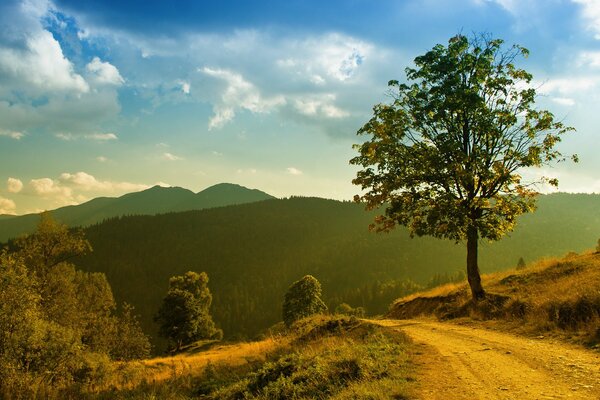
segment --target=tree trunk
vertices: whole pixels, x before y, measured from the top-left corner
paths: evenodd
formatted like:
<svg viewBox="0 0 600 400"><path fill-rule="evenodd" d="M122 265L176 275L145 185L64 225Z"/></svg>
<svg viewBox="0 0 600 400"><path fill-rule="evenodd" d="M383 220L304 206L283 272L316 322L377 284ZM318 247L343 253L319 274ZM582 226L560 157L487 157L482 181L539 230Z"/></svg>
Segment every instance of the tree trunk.
<svg viewBox="0 0 600 400"><path fill-rule="evenodd" d="M480 274L478 266L478 231L476 227L469 227L467 231L467 275L472 295L472 300L477 301L483 299L485 296L485 292L482 287L481 282Z"/></svg>

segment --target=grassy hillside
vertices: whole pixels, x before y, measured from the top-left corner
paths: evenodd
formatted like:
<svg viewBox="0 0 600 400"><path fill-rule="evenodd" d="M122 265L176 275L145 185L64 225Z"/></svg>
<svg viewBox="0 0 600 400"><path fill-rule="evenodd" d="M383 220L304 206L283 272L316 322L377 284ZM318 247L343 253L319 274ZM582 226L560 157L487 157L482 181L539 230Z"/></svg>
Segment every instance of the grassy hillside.
<svg viewBox="0 0 600 400"><path fill-rule="evenodd" d="M127 194L117 198L100 197L79 205L62 207L51 212L55 219L70 226L85 226L100 222L108 218L126 215L153 215L161 213L194 210L260 201L274 198L270 195L255 189L250 189L237 185L224 183L215 185L197 193L178 187L164 187L156 186L146 190ZM39 219L39 214L29 214L21 216L0 216L0 241L5 241L34 231Z"/></svg>
<svg viewBox="0 0 600 400"><path fill-rule="evenodd" d="M374 216L364 211L361 205L314 198L290 198L207 210L151 216L116 218L88 228L86 233L94 248L94 252L76 262L87 270L105 272L118 300L131 302L141 314L144 329L154 335L156 329L151 319L166 291L169 277L191 270L207 272L210 279L209 286L214 296L213 318L224 330L226 337L250 337L280 320L283 295L290 284L306 274L311 274L321 281L325 300L331 308L342 302L365 307L370 314L385 312L392 300L417 288L407 278L424 285L436 273L464 269L465 250L462 245L429 238L410 238L404 229L398 229L390 234L373 234L366 229ZM562 255L570 251L581 251L594 245L600 234L600 195L557 195L541 196L538 212L522 217L516 231L499 243L482 244L480 263L484 273L514 267L521 256L527 261L542 257Z"/></svg>
<svg viewBox="0 0 600 400"><path fill-rule="evenodd" d="M180 399L197 398L227 400L234 399L369 399L409 398L413 390L413 369L408 354L411 346L404 335L391 329L345 317L330 317L316 316L299 322L290 332L257 342L222 345L205 350L191 350L173 357L165 357L142 361L108 365L103 376L92 384L75 388L69 393L63 393L64 398L105 399Z"/></svg>
<svg viewBox="0 0 600 400"><path fill-rule="evenodd" d="M552 258L540 260L520 270L511 270L482 276L484 287L488 293L487 299L475 305L471 301L467 283L442 286L427 292L420 292L397 300L392 306L388 314L390 318L411 318L421 315L434 315L442 319L451 319L465 317L501 323L503 328L528 334L556 336L574 342L600 348L600 253L589 251L581 255L571 254L563 258Z"/></svg>

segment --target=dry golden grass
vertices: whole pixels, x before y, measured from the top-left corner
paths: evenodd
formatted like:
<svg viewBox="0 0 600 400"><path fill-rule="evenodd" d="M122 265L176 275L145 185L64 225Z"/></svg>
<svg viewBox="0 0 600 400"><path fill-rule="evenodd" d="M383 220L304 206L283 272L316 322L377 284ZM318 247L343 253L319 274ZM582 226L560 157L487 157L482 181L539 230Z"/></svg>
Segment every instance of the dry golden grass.
<svg viewBox="0 0 600 400"><path fill-rule="evenodd" d="M445 285L396 300L391 308L390 316L400 318L408 318L412 316L433 314L443 318L452 318L467 316L476 319L513 321L522 330L552 334L582 343L595 344L600 341L600 253L589 251L580 254L570 253L562 258L546 258L530 264L524 269L518 270L514 269L482 275L483 285L488 294L488 301L477 306L470 304L470 293L466 282Z"/></svg>
<svg viewBox="0 0 600 400"><path fill-rule="evenodd" d="M275 338L271 337L260 341L217 346L205 351L178 354L173 356L161 357L145 360L121 363L117 368L119 372L107 386L121 389L125 388L132 389L143 383L156 383L183 376L189 377L200 376L208 364L216 365L239 366L253 361L264 360L267 354L287 345L290 341L286 338Z"/></svg>

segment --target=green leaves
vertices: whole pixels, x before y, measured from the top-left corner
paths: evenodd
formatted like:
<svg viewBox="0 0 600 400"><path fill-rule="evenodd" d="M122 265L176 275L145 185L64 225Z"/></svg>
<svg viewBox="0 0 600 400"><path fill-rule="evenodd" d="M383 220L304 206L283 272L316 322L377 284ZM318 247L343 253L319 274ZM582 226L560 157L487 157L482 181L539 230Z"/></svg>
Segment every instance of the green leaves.
<svg viewBox="0 0 600 400"><path fill-rule="evenodd" d="M363 144L355 147L359 154L349 162L363 167L352 182L365 191L357 200L364 202L369 210L384 205L386 212L375 221L375 229L386 232L396 224L407 225L413 235L427 235L459 241L465 238L467 226L475 226L484 238L496 240L513 228L518 215L532 210L535 192L532 185L539 182L521 183L521 168L537 167L565 159L556 147L563 135L573 129L555 121L551 112L534 108L536 90L529 86L533 75L515 66L516 59L529 55L529 50L517 45L504 49L502 40L484 34L470 37L458 35L449 40L447 46L439 45L414 60L415 68L406 68L407 84L392 79L389 84L392 104L378 104L373 109L373 116L357 133L369 137Z"/></svg>

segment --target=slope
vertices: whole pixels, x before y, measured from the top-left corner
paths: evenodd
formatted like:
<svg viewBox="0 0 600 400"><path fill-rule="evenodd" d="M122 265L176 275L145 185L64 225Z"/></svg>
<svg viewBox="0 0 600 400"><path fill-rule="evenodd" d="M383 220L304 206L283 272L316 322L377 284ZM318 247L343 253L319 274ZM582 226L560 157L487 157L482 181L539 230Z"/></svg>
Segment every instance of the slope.
<svg viewBox="0 0 600 400"><path fill-rule="evenodd" d="M215 185L195 194L190 190L178 187L166 187L156 186L139 192L129 193L117 198L102 197L93 199L83 204L63 207L52 211L54 218L70 226L86 226L103 221L108 218L127 215L152 215L169 212L194 210L266 200L274 197L255 189L249 189L239 185L224 183ZM33 232L39 219L39 214L30 214L21 216L0 216L0 242L25 234Z"/></svg>
<svg viewBox="0 0 600 400"><path fill-rule="evenodd" d="M419 288L406 280L411 279L423 284L435 273L464 269L464 248L460 245L429 238L410 238L405 230L399 229L387 235L378 235L368 232L367 226L374 216L357 204L312 198L291 198L206 210L151 216L116 218L88 228L87 234L95 251L77 262L87 270L105 272L118 300L131 302L142 315L143 326L147 332L156 333L152 318L166 292L169 277L191 270L207 272L210 279L209 286L213 294L213 316L228 337L251 336L280 320L282 297L291 283L306 274L312 274L322 282L325 299L332 308L343 301L355 306L365 306L371 314L384 312L391 300ZM582 250L593 245L600 234L600 195L558 195L542 196L538 212L522 218L516 231L508 238L498 243L482 246L481 265L484 273L514 266L520 256L528 260Z"/></svg>

